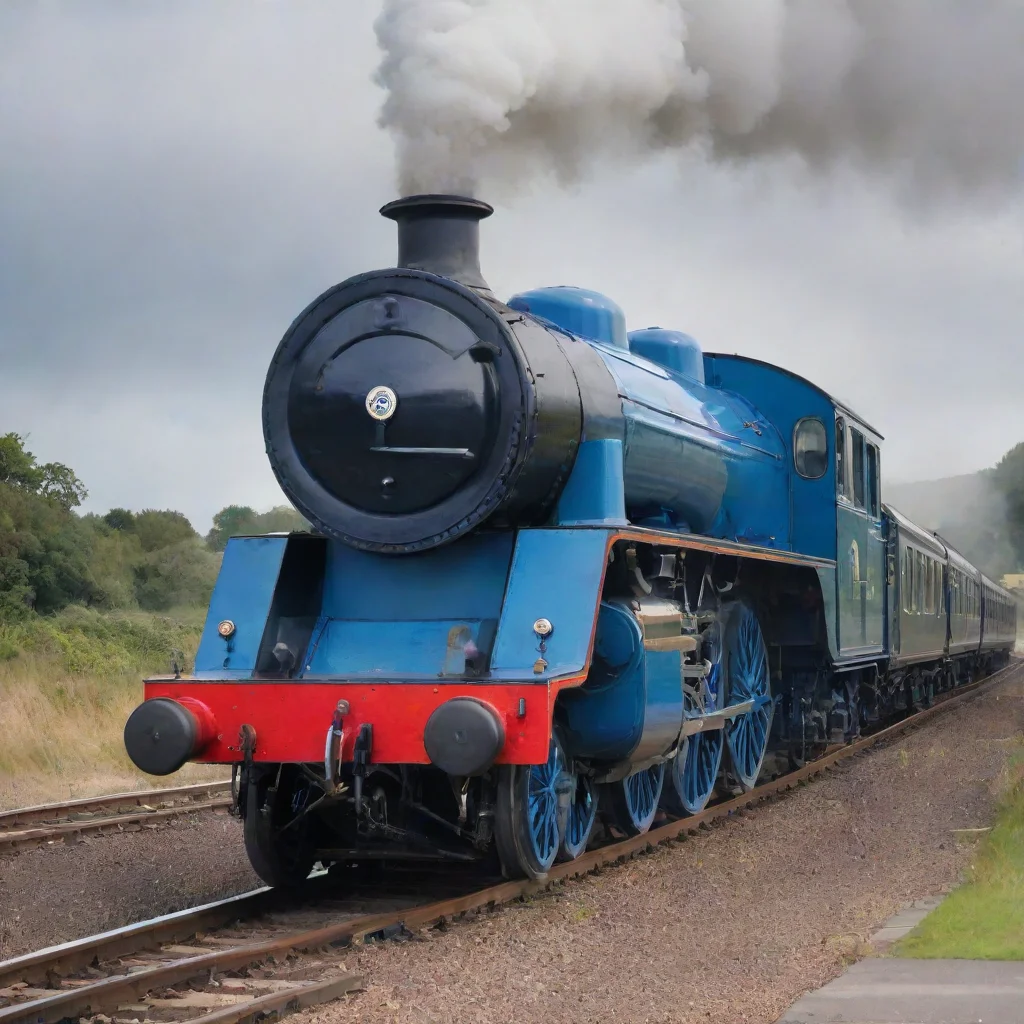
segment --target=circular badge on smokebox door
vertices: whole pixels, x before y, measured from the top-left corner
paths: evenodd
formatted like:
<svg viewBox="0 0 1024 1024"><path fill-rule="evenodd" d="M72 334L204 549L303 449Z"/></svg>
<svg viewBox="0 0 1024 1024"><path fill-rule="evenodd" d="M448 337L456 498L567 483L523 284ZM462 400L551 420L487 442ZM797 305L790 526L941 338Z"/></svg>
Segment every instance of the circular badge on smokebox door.
<svg viewBox="0 0 1024 1024"><path fill-rule="evenodd" d="M378 386L370 390L366 397L365 404L367 410L371 417L382 422L392 418L397 407L397 395L393 390L385 386Z"/></svg>

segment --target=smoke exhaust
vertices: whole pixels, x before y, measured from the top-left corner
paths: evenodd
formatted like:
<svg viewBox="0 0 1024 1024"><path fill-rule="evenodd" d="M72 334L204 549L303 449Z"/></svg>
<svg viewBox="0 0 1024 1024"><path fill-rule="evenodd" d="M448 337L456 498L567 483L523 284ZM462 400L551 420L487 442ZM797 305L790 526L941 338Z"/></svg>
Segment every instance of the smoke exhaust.
<svg viewBox="0 0 1024 1024"><path fill-rule="evenodd" d="M485 202L465 196L433 194L409 196L386 204L380 211L381 215L395 221L398 226L398 267L427 272L449 278L477 291L490 295L490 290L481 273L479 257L479 221L493 214L493 208Z"/></svg>

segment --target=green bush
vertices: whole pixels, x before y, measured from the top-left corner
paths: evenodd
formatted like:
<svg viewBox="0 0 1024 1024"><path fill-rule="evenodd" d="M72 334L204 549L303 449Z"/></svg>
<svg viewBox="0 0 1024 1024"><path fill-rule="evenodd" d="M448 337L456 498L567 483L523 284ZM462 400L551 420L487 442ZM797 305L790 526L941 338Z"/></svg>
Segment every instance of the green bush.
<svg viewBox="0 0 1024 1024"><path fill-rule="evenodd" d="M200 609L175 609L172 614L160 616L138 612L105 612L80 606L70 606L53 616L33 616L20 622L0 624L0 660L9 660L20 655L45 657L57 660L66 673L107 676L169 671L172 651L182 652L187 663L194 656L202 626L203 615Z"/></svg>
<svg viewBox="0 0 1024 1024"><path fill-rule="evenodd" d="M176 606L205 605L209 602L220 561L219 556L207 548L196 538L151 551L134 567L135 580L134 593L139 607L146 610L165 611Z"/></svg>

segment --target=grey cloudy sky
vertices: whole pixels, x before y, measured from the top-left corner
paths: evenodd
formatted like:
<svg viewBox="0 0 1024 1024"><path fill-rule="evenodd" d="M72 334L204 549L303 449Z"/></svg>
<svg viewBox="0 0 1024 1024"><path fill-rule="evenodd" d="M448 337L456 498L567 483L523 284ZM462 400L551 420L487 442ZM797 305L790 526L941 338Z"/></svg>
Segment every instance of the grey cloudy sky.
<svg viewBox="0 0 1024 1024"><path fill-rule="evenodd" d="M0 6L0 430L28 433L37 456L73 465L90 490L89 509L173 507L205 530L214 511L231 502L267 507L282 500L263 453L259 408L266 365L291 319L321 290L351 274L394 262L394 228L375 211L395 195L392 142L375 124L383 95L370 79L379 57L372 28L377 5L359 0L108 2L6 0ZM882 468L887 479L920 479L984 468L1024 436L1021 360L1024 355L1024 205L1020 197L1000 206L964 203L910 213L878 185L849 173L814 181L789 162L726 170L666 155L631 172L594 167L586 184L569 191L539 184L484 224L483 271L500 295L543 284L573 283L606 291L624 306L632 328L657 324L689 330L709 349L731 350L782 364L836 392L887 436Z"/></svg>

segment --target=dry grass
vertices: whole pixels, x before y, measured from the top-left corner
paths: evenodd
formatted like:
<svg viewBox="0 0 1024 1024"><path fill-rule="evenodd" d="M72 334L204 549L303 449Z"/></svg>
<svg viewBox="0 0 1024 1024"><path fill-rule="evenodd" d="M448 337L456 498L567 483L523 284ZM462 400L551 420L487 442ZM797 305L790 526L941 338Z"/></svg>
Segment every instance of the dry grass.
<svg viewBox="0 0 1024 1024"><path fill-rule="evenodd" d="M0 805L0 809L99 794L222 778L224 769L192 766L163 781L139 773L127 758L122 741L124 722L142 697L141 678L150 673L168 671L171 650L181 651L190 665L201 630L201 613L191 610L165 616L140 613L106 614L72 608L58 616L0 628Z"/></svg>

